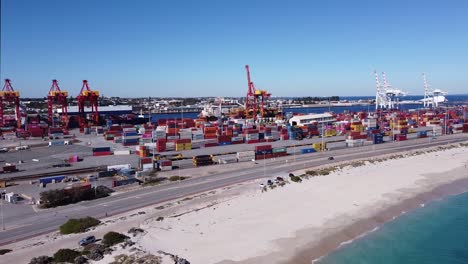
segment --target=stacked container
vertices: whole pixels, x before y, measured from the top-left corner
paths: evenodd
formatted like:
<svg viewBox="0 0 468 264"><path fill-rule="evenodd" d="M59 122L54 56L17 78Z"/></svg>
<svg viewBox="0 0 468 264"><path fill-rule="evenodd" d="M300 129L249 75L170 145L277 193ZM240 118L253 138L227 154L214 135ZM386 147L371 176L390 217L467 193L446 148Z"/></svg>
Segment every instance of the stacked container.
<svg viewBox="0 0 468 264"><path fill-rule="evenodd" d="M218 137L218 145L221 146L225 145L229 145L231 144L232 136L226 135L221 135L219 136Z"/></svg>
<svg viewBox="0 0 468 264"><path fill-rule="evenodd" d="M272 158L273 156L273 150L271 145L258 145L260 146L255 146L255 160L258 160Z"/></svg>
<svg viewBox="0 0 468 264"><path fill-rule="evenodd" d="M245 142L248 144L259 143L259 131L256 129L246 129L244 130L245 136Z"/></svg>
<svg viewBox="0 0 468 264"><path fill-rule="evenodd" d="M170 160L159 160L158 163L158 167L161 171L165 171L172 170L172 161Z"/></svg>
<svg viewBox="0 0 468 264"><path fill-rule="evenodd" d="M156 150L159 152L165 152L166 150L166 139L164 138L158 138L156 141Z"/></svg>
<svg viewBox="0 0 468 264"><path fill-rule="evenodd" d="M217 137L217 127L206 127L205 125L204 130L204 138L207 139L216 139Z"/></svg>
<svg viewBox="0 0 468 264"><path fill-rule="evenodd" d="M94 156L101 156L112 155L113 153L110 148L111 147L96 147L92 149L93 155Z"/></svg>
<svg viewBox="0 0 468 264"><path fill-rule="evenodd" d="M376 134L371 134L371 137L373 144L382 144L383 142L383 134L379 133L374 133Z"/></svg>
<svg viewBox="0 0 468 264"><path fill-rule="evenodd" d="M283 148L273 148L272 150L272 154L274 158L279 157L286 156L287 154L287 148L285 147L281 147Z"/></svg>
<svg viewBox="0 0 468 264"><path fill-rule="evenodd" d="M143 171L148 170L152 170L153 168L153 161L151 157L140 157L139 164L139 169Z"/></svg>
<svg viewBox="0 0 468 264"><path fill-rule="evenodd" d="M191 150L192 146L191 141L191 139L187 138L185 139L179 139L175 141L175 150L178 151L187 150Z"/></svg>
<svg viewBox="0 0 468 264"><path fill-rule="evenodd" d="M140 136L137 132L135 128L131 127L129 128L123 128L122 139L122 144L125 146L138 145L139 143Z"/></svg>

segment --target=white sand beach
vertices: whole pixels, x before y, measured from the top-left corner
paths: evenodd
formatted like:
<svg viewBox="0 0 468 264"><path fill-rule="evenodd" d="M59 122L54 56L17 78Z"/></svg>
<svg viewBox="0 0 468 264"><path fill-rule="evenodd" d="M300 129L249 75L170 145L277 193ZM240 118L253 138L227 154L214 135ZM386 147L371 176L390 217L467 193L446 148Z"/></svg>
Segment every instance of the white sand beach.
<svg viewBox="0 0 468 264"><path fill-rule="evenodd" d="M244 263L286 263L298 255L304 250L324 242L326 238L361 220L370 218L377 215L384 210L416 195L430 191L436 187L461 179L468 178L468 147L458 147L372 163L368 162L363 166L348 166L324 176L311 177L299 183L292 183L262 192L258 184L267 180L245 183L211 193L166 204L165 209L154 207L139 210L147 213L135 216L135 212L128 213L127 217L119 217L89 233L98 236L110 230L122 232L137 226L145 230L145 234L134 238L137 249L157 255L160 250L188 259L192 264L225 263L239 262ZM0 257L0 262L13 261L17 263L27 263L31 257L47 254L52 255L58 248L69 247L76 247L76 241L85 234L64 236L55 235L53 239L44 237L16 243L12 247L14 251ZM318 249L318 254L324 254L336 247L336 243L350 239L363 232L358 228L359 232L345 232L335 241ZM100 264L112 261L112 256L107 256ZM39 242L43 244L28 246ZM123 251L118 250L113 256ZM303 173L299 170L296 175Z"/></svg>

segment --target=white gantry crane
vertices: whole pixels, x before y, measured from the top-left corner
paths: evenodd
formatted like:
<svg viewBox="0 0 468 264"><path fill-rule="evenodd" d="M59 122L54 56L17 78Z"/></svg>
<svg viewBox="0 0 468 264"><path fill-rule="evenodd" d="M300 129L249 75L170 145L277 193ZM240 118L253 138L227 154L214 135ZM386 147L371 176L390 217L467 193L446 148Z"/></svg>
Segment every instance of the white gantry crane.
<svg viewBox="0 0 468 264"><path fill-rule="evenodd" d="M400 96L406 96L408 93L396 88L392 88L392 87L387 80L385 72L382 72L383 86L380 82L379 77L376 71L374 71L376 82L377 89L376 92L376 111L379 107L382 109L394 109L397 107Z"/></svg>
<svg viewBox="0 0 468 264"><path fill-rule="evenodd" d="M444 103L448 101L445 97L448 93L439 89L432 89L430 85L429 85L427 81L426 75L424 72L422 75L424 83L424 89L425 93L424 94L424 99L420 100L423 101L424 107L438 107L440 103Z"/></svg>

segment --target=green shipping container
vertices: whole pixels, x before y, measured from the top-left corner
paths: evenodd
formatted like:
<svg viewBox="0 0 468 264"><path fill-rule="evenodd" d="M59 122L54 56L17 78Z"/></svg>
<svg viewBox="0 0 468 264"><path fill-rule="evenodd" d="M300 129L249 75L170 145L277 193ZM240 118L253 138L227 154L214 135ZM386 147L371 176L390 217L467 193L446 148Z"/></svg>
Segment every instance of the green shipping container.
<svg viewBox="0 0 468 264"><path fill-rule="evenodd" d="M273 151L272 152L274 153L287 152L287 148L273 148Z"/></svg>

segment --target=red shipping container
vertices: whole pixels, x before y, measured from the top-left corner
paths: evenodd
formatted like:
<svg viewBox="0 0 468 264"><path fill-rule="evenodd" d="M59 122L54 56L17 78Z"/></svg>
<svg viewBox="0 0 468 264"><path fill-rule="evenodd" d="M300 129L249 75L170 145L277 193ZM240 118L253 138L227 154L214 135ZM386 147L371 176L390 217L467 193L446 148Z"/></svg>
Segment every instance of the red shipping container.
<svg viewBox="0 0 468 264"><path fill-rule="evenodd" d="M140 158L140 164L151 164L152 162L152 158L150 157L146 158Z"/></svg>
<svg viewBox="0 0 468 264"><path fill-rule="evenodd" d="M272 149L272 145L257 145L259 146L255 146L255 151L269 150Z"/></svg>
<svg viewBox="0 0 468 264"><path fill-rule="evenodd" d="M113 152L109 151L105 151L107 152L93 152L93 156L102 156L113 155Z"/></svg>
<svg viewBox="0 0 468 264"><path fill-rule="evenodd" d="M253 144L258 143L261 141L257 140L247 140L246 143L249 144Z"/></svg>

